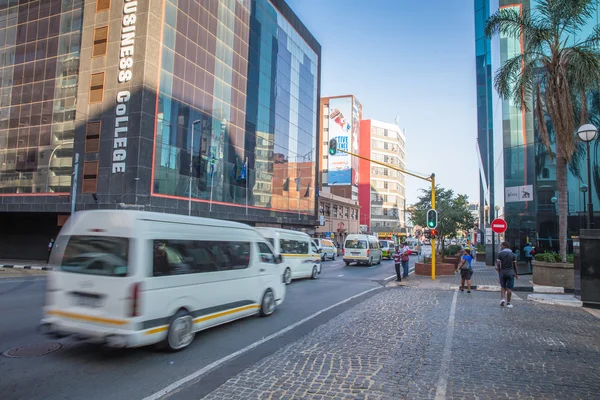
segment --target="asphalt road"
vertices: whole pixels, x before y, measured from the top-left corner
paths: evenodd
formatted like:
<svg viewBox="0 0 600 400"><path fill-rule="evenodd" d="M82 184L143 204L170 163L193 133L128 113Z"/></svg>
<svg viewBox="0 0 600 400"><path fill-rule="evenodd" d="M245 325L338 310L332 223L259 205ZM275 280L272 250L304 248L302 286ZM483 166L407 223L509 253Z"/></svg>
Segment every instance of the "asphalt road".
<svg viewBox="0 0 600 400"><path fill-rule="evenodd" d="M297 280L288 285L285 302L269 318L248 318L199 333L190 348L178 353L166 353L149 348L133 349L109 349L67 338L56 341L37 334L35 329L40 319L44 299L45 279L37 277L0 279L0 352L19 346L24 346L42 342L59 342L63 347L55 352L42 356L23 358L0 357L0 399L14 400L57 399L143 399L227 356L316 313L370 289L381 287L383 282L395 274L392 261L385 261L373 267L347 266L339 258L334 261L325 261L322 265L322 273L318 280ZM255 362L320 326L347 309L365 300L379 291L375 290L333 308L242 355L225 363L198 381L190 381L168 397L176 399L199 398ZM411 256L411 271L416 258Z"/></svg>

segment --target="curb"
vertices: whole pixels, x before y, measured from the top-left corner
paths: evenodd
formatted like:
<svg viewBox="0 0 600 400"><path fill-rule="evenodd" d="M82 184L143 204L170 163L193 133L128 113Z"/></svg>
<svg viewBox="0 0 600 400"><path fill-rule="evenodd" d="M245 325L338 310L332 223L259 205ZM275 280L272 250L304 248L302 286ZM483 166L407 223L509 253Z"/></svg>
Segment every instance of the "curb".
<svg viewBox="0 0 600 400"><path fill-rule="evenodd" d="M511 290L514 292L524 292L539 293L562 294L573 294L575 290L571 289L566 289L562 287L541 286L537 286L529 287L526 286L522 287L515 287ZM500 285L471 285L471 290L488 291L496 292L500 292L501 288ZM452 289L457 289L460 287L457 285L453 285L449 287Z"/></svg>
<svg viewBox="0 0 600 400"><path fill-rule="evenodd" d="M17 269L38 270L42 270L46 271L53 270L53 268L51 267L32 266L30 265L0 265L0 268L13 269Z"/></svg>
<svg viewBox="0 0 600 400"><path fill-rule="evenodd" d="M583 303L573 297L575 296L569 296L572 298L567 298L567 295L563 298L559 298L551 297L552 295L535 294L531 294L527 296L528 300L534 301L539 303L557 305L575 307L582 307Z"/></svg>

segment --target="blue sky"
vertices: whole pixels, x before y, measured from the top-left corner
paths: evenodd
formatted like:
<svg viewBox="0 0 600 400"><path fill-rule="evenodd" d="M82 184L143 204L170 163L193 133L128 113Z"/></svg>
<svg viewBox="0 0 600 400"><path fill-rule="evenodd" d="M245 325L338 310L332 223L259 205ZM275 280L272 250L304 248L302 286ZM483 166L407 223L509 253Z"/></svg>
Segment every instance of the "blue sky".
<svg viewBox="0 0 600 400"><path fill-rule="evenodd" d="M327 0L286 0L321 44L322 48L322 96L354 94L363 105L363 117L394 123L395 116L399 117L401 126L406 129L407 143L407 168L412 171L435 173L438 183L459 193L467 194L471 201L477 202L479 189L476 148L476 105L473 0L371 0L367 1ZM410 205L428 183L414 178L407 178L407 201Z"/></svg>

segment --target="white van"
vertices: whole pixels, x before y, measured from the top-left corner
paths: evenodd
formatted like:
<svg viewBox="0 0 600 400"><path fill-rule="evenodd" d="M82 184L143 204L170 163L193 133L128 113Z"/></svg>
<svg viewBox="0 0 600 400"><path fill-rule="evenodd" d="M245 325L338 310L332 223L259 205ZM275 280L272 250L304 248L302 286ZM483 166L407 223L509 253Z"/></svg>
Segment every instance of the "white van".
<svg viewBox="0 0 600 400"><path fill-rule="evenodd" d="M347 236L344 245L344 254L343 259L346 265L347 266L354 261L358 264L365 264L371 266L374 264L380 264L382 259L382 252L380 244L377 237L363 234L351 234Z"/></svg>
<svg viewBox="0 0 600 400"><path fill-rule="evenodd" d="M422 251L421 246L422 248L421 242L419 239L415 238L406 238L404 242L407 246L411 253L411 254L415 254L417 255L421 254Z"/></svg>
<svg viewBox="0 0 600 400"><path fill-rule="evenodd" d="M297 231L274 228L256 228L271 244L275 253L282 256L282 265L284 280L285 284L290 284L293 279L304 278L308 278L317 279L321 271L321 257L315 244L308 234Z"/></svg>
<svg viewBox="0 0 600 400"><path fill-rule="evenodd" d="M335 244L331 240L327 239L313 238L313 241L317 247L320 252L322 261L325 261L326 258L330 258L331 260L335 260L337 253L337 248Z"/></svg>
<svg viewBox="0 0 600 400"><path fill-rule="evenodd" d="M181 350L191 343L196 332L237 319L257 314L269 316L285 298L281 257L274 254L270 245L254 228L234 222L169 214L123 210L79 211L63 227L53 247L50 263L55 267L48 277L46 302L40 332L60 336L74 334L78 337L117 347L136 347L160 343L172 350Z"/></svg>

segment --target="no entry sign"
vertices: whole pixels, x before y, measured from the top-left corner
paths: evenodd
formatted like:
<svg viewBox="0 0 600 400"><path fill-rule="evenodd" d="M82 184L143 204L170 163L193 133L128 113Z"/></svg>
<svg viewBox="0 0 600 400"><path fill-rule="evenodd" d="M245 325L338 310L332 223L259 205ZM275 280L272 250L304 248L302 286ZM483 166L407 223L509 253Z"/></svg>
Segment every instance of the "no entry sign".
<svg viewBox="0 0 600 400"><path fill-rule="evenodd" d="M493 232L498 233L502 233L506 231L507 229L507 224L505 220L499 218L492 220L492 228Z"/></svg>

